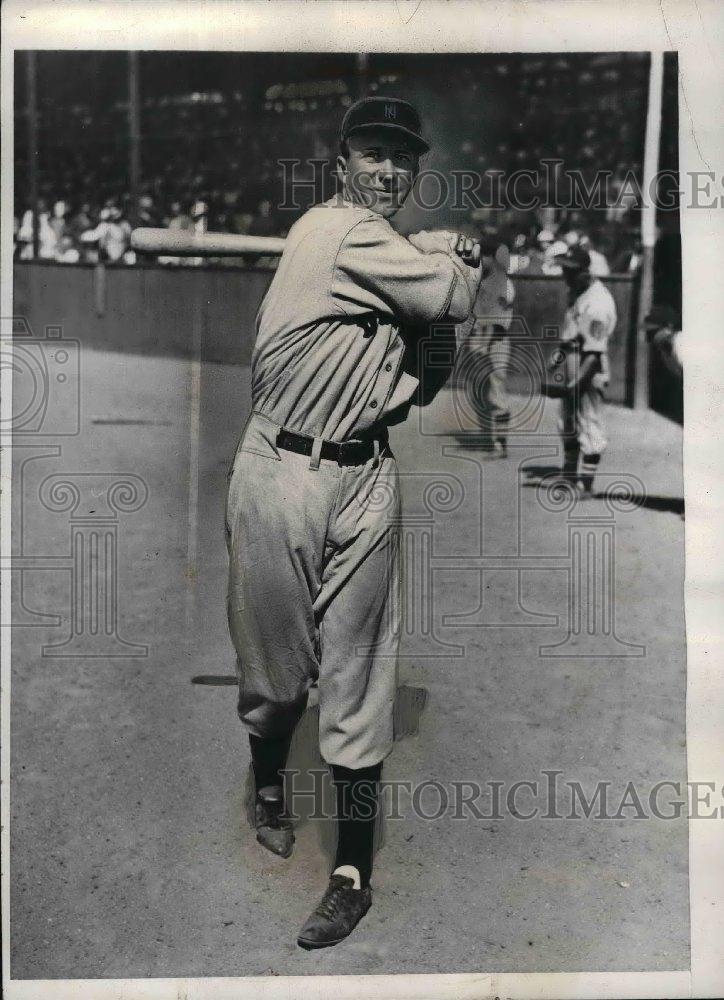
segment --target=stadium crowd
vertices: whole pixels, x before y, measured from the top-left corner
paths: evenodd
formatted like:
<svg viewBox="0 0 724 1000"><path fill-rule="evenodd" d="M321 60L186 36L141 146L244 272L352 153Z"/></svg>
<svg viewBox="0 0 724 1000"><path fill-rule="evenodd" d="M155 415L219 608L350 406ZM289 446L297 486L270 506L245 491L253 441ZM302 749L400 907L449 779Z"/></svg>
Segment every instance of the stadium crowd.
<svg viewBox="0 0 724 1000"><path fill-rule="evenodd" d="M132 225L283 237L302 210L286 208L289 179L279 161L304 158L326 164L320 173L324 194L332 192L337 122L352 99L353 80L341 77L271 84L253 92L223 87L151 97L143 103L142 190L136 206L128 189L127 148L117 137L126 133L127 105L123 100L90 103L44 100L41 109L41 134L47 137L39 153L38 258L66 263L139 263L129 243ZM547 55L480 57L456 68L457 120L454 127L443 117L429 124L438 137L434 167L448 176L452 170L510 174L556 159L564 170L576 169L587 184L598 170L608 170L614 192L629 170L640 176L640 143L646 64L640 54L599 53L583 57ZM598 273L636 271L640 258L637 203L632 199L611 210L471 210L443 223L508 244L516 270L531 273L557 273L552 257L576 241L586 245ZM369 92L410 94L421 79L434 89L445 83L434 79L435 65L387 64L377 56L378 70L366 81ZM27 184L27 162L22 144L16 146L15 254L22 261L34 257L32 215ZM166 263L198 263L200 259L165 258ZM485 135L480 128L480 104L485 103ZM22 133L22 102L16 132Z"/></svg>
<svg viewBox="0 0 724 1000"><path fill-rule="evenodd" d="M571 218L541 225L539 213L532 213L528 221L485 222L479 227L473 219L462 228L487 239L506 243L511 251L511 271L535 274L560 274L554 258L573 244L579 243L588 249L595 274L602 275L637 270L640 262L640 249L630 228L613 221L591 229ZM99 262L130 265L138 263L137 255L131 247L131 206L128 198L108 199L101 205L86 200L75 206L62 198L51 203L44 198L38 201L38 259L70 264ZM175 200L160 206L151 194L141 196L136 217L138 225L198 232L215 231L266 236L285 236L296 215L275 210L269 198L260 200L254 210L249 212L233 193L215 204L201 196L189 201ZM33 213L29 207L14 219L15 255L20 260L33 260ZM199 264L201 258L160 257L159 262L165 264ZM246 262L237 259L237 266Z"/></svg>

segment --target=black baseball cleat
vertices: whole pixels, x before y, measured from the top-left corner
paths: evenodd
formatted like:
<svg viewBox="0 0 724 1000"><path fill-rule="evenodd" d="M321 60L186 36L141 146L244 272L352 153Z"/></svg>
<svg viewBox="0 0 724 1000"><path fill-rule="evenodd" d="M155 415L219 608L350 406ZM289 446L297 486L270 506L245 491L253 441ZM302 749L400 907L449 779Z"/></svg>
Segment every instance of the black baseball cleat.
<svg viewBox="0 0 724 1000"><path fill-rule="evenodd" d="M332 874L330 878L330 883L321 901L302 927L297 940L298 945L307 950L321 948L337 944L349 935L369 909L372 901L370 888L355 889L353 879L341 875Z"/></svg>
<svg viewBox="0 0 724 1000"><path fill-rule="evenodd" d="M259 843L271 852L283 858L287 858L291 856L295 839L292 824L285 812L282 786L266 786L258 790L255 805L255 818L256 838Z"/></svg>

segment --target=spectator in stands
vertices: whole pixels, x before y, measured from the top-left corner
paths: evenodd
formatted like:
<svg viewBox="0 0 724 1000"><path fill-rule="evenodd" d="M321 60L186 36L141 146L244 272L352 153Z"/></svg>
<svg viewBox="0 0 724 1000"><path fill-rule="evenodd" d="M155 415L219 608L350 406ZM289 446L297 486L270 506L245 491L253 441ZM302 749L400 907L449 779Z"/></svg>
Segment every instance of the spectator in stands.
<svg viewBox="0 0 724 1000"><path fill-rule="evenodd" d="M39 255L40 259L52 260L54 258L58 242L56 233L50 222L50 214L46 211L39 213Z"/></svg>
<svg viewBox="0 0 724 1000"><path fill-rule="evenodd" d="M194 223L190 215L183 211L180 202L176 201L171 204L170 216L167 221L167 226L169 229L187 231L193 230Z"/></svg>
<svg viewBox="0 0 724 1000"><path fill-rule="evenodd" d="M240 234L245 234L249 233L254 217L252 213L242 209L239 205L231 215L231 231Z"/></svg>
<svg viewBox="0 0 724 1000"><path fill-rule="evenodd" d="M543 273L543 266L546 260L546 254L548 249L553 243L555 239L553 231L549 229L544 229L531 239L527 254L528 258L528 263L525 269L526 273L533 275L539 275Z"/></svg>
<svg viewBox="0 0 724 1000"><path fill-rule="evenodd" d="M80 240L81 234L89 229L93 227L93 223L90 203L84 201L77 213L72 216L68 225L68 230L76 245Z"/></svg>
<svg viewBox="0 0 724 1000"><path fill-rule="evenodd" d="M525 233L519 233L513 238L509 264L509 274L526 271L529 268L531 259L528 249L528 241Z"/></svg>
<svg viewBox="0 0 724 1000"><path fill-rule="evenodd" d="M208 205L204 200L197 200L193 205L191 209L191 215L193 228L196 233L205 233L208 229L208 216L209 212Z"/></svg>
<svg viewBox="0 0 724 1000"><path fill-rule="evenodd" d="M33 234L33 214L30 208L23 213L22 218L19 224L16 236L16 242L19 248L18 257L22 260L32 259L33 255L33 248L32 244Z"/></svg>
<svg viewBox="0 0 724 1000"><path fill-rule="evenodd" d="M159 213L155 209L153 198L150 194L144 194L139 199L137 218L138 218L138 225L144 227L158 227L160 223Z"/></svg>
<svg viewBox="0 0 724 1000"><path fill-rule="evenodd" d="M540 261L540 273L552 276L558 276L563 273L561 268L555 258L566 253L568 249L568 244L564 239L556 238L551 230L543 230L538 237L538 241L542 257Z"/></svg>
<svg viewBox="0 0 724 1000"><path fill-rule="evenodd" d="M610 268L606 256L594 244L594 238L585 234L581 236L580 245L588 251L590 259L590 274L594 277L603 277L610 274Z"/></svg>
<svg viewBox="0 0 724 1000"><path fill-rule="evenodd" d="M51 226L45 199L39 199L37 207L38 215L38 253L39 259L53 259L57 243L56 233ZM34 259L33 240L33 214L32 209L27 209L24 214L17 235L17 240L21 244L20 259Z"/></svg>
<svg viewBox="0 0 724 1000"><path fill-rule="evenodd" d="M65 263L74 264L80 262L80 251L74 246L72 237L66 234L61 237L58 243L55 255L55 260L61 263Z"/></svg>
<svg viewBox="0 0 724 1000"><path fill-rule="evenodd" d="M63 200L58 200L53 206L52 215L49 220L49 224L55 235L56 245L55 249L57 249L61 241L66 234L68 226L66 221L67 209L67 203Z"/></svg>
<svg viewBox="0 0 724 1000"><path fill-rule="evenodd" d="M274 222L271 211L272 205L268 199L264 199L259 202L256 215L253 218L249 230L250 235L265 236L271 236L276 235Z"/></svg>
<svg viewBox="0 0 724 1000"><path fill-rule="evenodd" d="M96 244L100 261L113 263L122 261L130 246L131 227L127 220L123 218L121 210L116 206L105 208L101 211L99 225L81 235L82 242Z"/></svg>

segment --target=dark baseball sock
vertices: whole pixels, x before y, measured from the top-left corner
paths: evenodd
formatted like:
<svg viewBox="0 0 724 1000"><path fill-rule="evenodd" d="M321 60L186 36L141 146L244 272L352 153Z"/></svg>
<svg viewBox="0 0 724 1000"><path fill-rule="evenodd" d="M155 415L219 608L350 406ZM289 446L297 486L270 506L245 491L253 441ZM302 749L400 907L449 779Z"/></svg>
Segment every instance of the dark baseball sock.
<svg viewBox="0 0 724 1000"><path fill-rule="evenodd" d="M336 792L338 835L338 843L334 866L335 870L344 865L352 865L360 872L361 888L368 887L372 871L374 833L379 797L379 784L382 767L380 763L370 767L359 769L351 769L336 765L331 765L332 777Z"/></svg>
<svg viewBox="0 0 724 1000"><path fill-rule="evenodd" d="M285 768L292 734L279 738L261 738L250 734L249 739L255 783L257 792L263 787L283 785L283 777L281 771Z"/></svg>
<svg viewBox="0 0 724 1000"><path fill-rule="evenodd" d="M582 458L581 475L581 481L585 489L590 492L593 490L593 485L595 477L601 458L601 454L584 454Z"/></svg>
<svg viewBox="0 0 724 1000"><path fill-rule="evenodd" d="M577 443L573 444L567 443L564 447L564 457L563 474L565 478L575 481L577 477L580 451L580 448Z"/></svg>

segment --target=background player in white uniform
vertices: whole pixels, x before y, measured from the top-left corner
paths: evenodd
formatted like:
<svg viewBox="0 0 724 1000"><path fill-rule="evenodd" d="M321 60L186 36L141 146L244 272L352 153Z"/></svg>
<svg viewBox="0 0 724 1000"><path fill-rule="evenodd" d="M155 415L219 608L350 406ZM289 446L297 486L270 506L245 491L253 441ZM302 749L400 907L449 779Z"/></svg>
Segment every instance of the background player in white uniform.
<svg viewBox="0 0 724 1000"><path fill-rule="evenodd" d="M575 245L566 254L557 257L569 289L569 306L565 315L560 344L564 357L553 360L558 374L544 389L547 395L561 397L561 410L559 426L563 441L564 457L563 476L586 496L592 495L595 475L607 443L604 422L604 392L609 382L608 344L616 326L617 318L614 300L607 288L590 274L590 256L584 248Z"/></svg>
<svg viewBox="0 0 724 1000"><path fill-rule="evenodd" d="M306 706L310 685L319 680L320 750L331 769L337 796L338 848L328 890L298 935L298 943L306 949L334 944L349 934L369 908L375 809L383 758L392 750L399 607L398 603L399 489L396 461L388 445L387 426L405 418L412 404L430 401L453 367L421 372L418 344L434 324L444 323L454 346L454 325L468 319L482 278L479 245L453 233L422 233L405 240L387 221L402 206L414 183L425 144L417 112L406 102L390 98L366 98L351 107L343 118L338 169L343 194L311 209L291 229L275 276L259 311L252 363L252 409L230 473L226 515L230 561L228 614L239 669L239 715L249 732L256 787L257 839L271 851L288 858L295 838L283 804L282 776L292 732Z"/></svg>
<svg viewBox="0 0 724 1000"><path fill-rule="evenodd" d="M511 410L506 385L510 365L511 343L508 335L512 319L515 294L513 283L502 273L502 279L494 283L499 293L491 303L482 285L473 311L474 320L469 336L464 340L465 348L469 355L469 365L465 370L466 378L472 382L476 411L482 433L481 446L483 450L492 451L504 458L507 454L507 441Z"/></svg>

